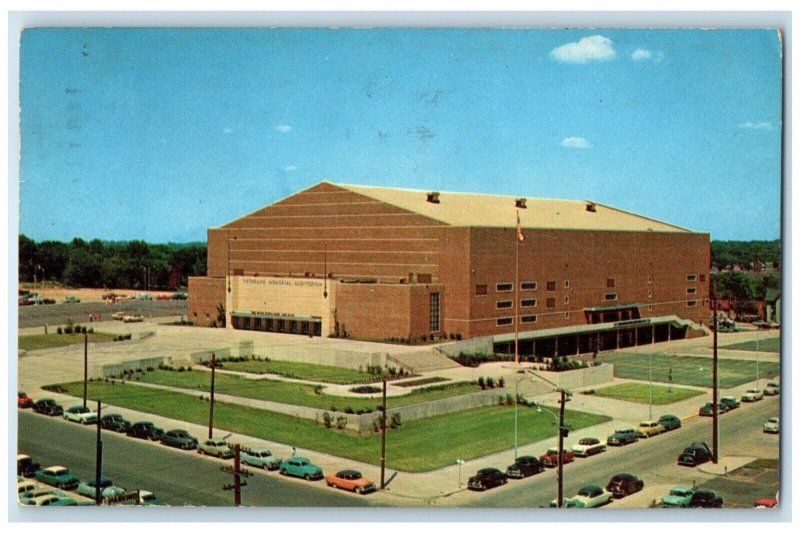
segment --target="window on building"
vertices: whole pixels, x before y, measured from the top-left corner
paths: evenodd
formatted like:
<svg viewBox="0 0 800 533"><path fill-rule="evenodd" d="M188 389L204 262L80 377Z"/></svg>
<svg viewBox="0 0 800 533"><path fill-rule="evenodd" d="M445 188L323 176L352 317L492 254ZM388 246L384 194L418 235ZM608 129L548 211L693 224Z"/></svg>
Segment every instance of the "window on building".
<svg viewBox="0 0 800 533"><path fill-rule="evenodd" d="M564 279L564 288L567 289L570 287L570 282L567 278L565 281Z"/></svg>
<svg viewBox="0 0 800 533"><path fill-rule="evenodd" d="M440 293L430 293L429 298L430 322L429 326L430 326L429 332L438 332L440 329Z"/></svg>
<svg viewBox="0 0 800 533"><path fill-rule="evenodd" d="M547 291L551 292L556 290L556 282L554 281L548 281L547 284Z"/></svg>
<svg viewBox="0 0 800 533"><path fill-rule="evenodd" d="M243 324L243 329L250 329L251 327L251 318L249 317L244 317Z"/></svg>
<svg viewBox="0 0 800 533"><path fill-rule="evenodd" d="M496 291L499 292L509 292L513 290L513 283L508 282L504 282L502 283L498 283L496 286Z"/></svg>
<svg viewBox="0 0 800 533"><path fill-rule="evenodd" d="M687 302L687 307L696 307L697 305L697 301L695 300L690 300L688 301Z"/></svg>
<svg viewBox="0 0 800 533"><path fill-rule="evenodd" d="M695 274L687 274L686 280L689 282L693 282L697 280L697 275Z"/></svg>
<svg viewBox="0 0 800 533"><path fill-rule="evenodd" d="M476 296L480 296L487 295L488 291L488 289L487 285L483 284L481 285L476 285L475 294Z"/></svg>
<svg viewBox="0 0 800 533"><path fill-rule="evenodd" d="M648 277L648 284L652 284L653 282L653 277L654 276L650 275Z"/></svg>
<svg viewBox="0 0 800 533"><path fill-rule="evenodd" d="M607 278L606 287L609 288L615 288L615 278Z"/></svg>
<svg viewBox="0 0 800 533"><path fill-rule="evenodd" d="M297 331L297 321L293 320L288 320L289 328L290 333L296 333Z"/></svg>
<svg viewBox="0 0 800 533"><path fill-rule="evenodd" d="M521 290L537 290L537 282L535 281L525 281L521 282Z"/></svg>
<svg viewBox="0 0 800 533"><path fill-rule="evenodd" d="M569 305L570 301L569 295L568 297L567 295L564 299L564 303L565 305Z"/></svg>
<svg viewBox="0 0 800 533"><path fill-rule="evenodd" d="M648 305L648 310L651 311L653 310L653 305L651 304Z"/></svg>
<svg viewBox="0 0 800 533"><path fill-rule="evenodd" d="M547 298L547 300L546 304L548 308L552 308L555 307L556 303L555 302L555 298Z"/></svg>
<svg viewBox="0 0 800 533"><path fill-rule="evenodd" d="M687 290L687 294L696 294L697 290L696 287L688 287Z"/></svg>
<svg viewBox="0 0 800 533"><path fill-rule="evenodd" d="M496 308L499 309L508 309L513 308L513 301L509 300L504 300L502 301L497 301L496 304Z"/></svg>
<svg viewBox="0 0 800 533"><path fill-rule="evenodd" d="M525 315L520 318L521 323L535 323L537 320L537 316L535 315Z"/></svg>
<svg viewBox="0 0 800 533"><path fill-rule="evenodd" d="M274 320L270 318L269 318L267 319L266 320L266 327L267 331L274 331L275 326L274 325Z"/></svg>
<svg viewBox="0 0 800 533"><path fill-rule="evenodd" d="M261 328L262 323L262 319L260 318L255 318L254 321L254 329L256 330L260 330Z"/></svg>
<svg viewBox="0 0 800 533"><path fill-rule="evenodd" d="M537 300L535 299L522 299L521 302L521 307L536 307L537 305Z"/></svg>
<svg viewBox="0 0 800 533"><path fill-rule="evenodd" d="M569 319L570 317L570 312L565 312L564 315L564 319Z"/></svg>
<svg viewBox="0 0 800 533"><path fill-rule="evenodd" d="M502 318L497 318L496 323L498 327L502 326L506 326L513 325L513 317L500 317Z"/></svg>
<svg viewBox="0 0 800 533"><path fill-rule="evenodd" d="M648 294L647 292L648 298L652 298L653 297L653 293L652 289L648 289Z"/></svg>
<svg viewBox="0 0 800 533"><path fill-rule="evenodd" d="M613 301L617 300L617 293L606 293L604 298L606 302L607 301Z"/></svg>

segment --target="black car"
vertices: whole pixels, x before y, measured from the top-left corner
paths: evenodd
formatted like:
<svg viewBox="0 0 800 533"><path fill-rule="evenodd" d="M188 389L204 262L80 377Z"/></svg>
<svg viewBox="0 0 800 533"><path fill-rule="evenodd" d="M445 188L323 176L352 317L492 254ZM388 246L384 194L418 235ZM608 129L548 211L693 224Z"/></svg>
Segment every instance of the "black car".
<svg viewBox="0 0 800 533"><path fill-rule="evenodd" d="M161 435L160 439L161 443L165 445L182 449L189 450L197 448L198 440L183 430L177 429L179 430L171 430Z"/></svg>
<svg viewBox="0 0 800 533"><path fill-rule="evenodd" d="M507 467L506 473L507 477L520 479L535 474L542 472L545 468L544 464L538 458L531 456L519 456L513 464Z"/></svg>
<svg viewBox="0 0 800 533"><path fill-rule="evenodd" d="M63 415L63 407L54 400L50 398L44 398L37 401L33 403L33 411L38 413L43 414L50 416L59 416Z"/></svg>
<svg viewBox="0 0 800 533"><path fill-rule="evenodd" d="M468 488L472 490L484 490L508 483L507 482L507 475L496 468L486 468L480 470L473 476L468 479Z"/></svg>
<svg viewBox="0 0 800 533"><path fill-rule="evenodd" d="M118 432L126 432L131 427L131 423L118 414L109 414L101 417L100 422L99 422L102 428Z"/></svg>
<svg viewBox="0 0 800 533"><path fill-rule="evenodd" d="M713 458L712 452L706 443L698 443L696 442L691 444L679 455L678 462L679 465L689 466L693 467L706 462Z"/></svg>
<svg viewBox="0 0 800 533"><path fill-rule="evenodd" d="M27 477L25 478L30 478L34 477L37 471L41 470L40 464L27 455L21 454L17 456L17 475Z"/></svg>
<svg viewBox="0 0 800 533"><path fill-rule="evenodd" d="M707 490L698 490L694 492L688 506L691 508L721 508L723 503L723 499L715 494L713 491Z"/></svg>
<svg viewBox="0 0 800 533"><path fill-rule="evenodd" d="M680 428L682 424L680 418L675 415L667 414L668 415L663 415L658 419L658 423L664 427L666 431L669 431Z"/></svg>
<svg viewBox="0 0 800 533"><path fill-rule="evenodd" d="M605 488L607 491L611 492L614 498L619 499L642 490L644 486L644 481L632 474L628 473L621 473L612 476Z"/></svg>
<svg viewBox="0 0 800 533"><path fill-rule="evenodd" d="M146 421L141 421L133 424L126 430L126 434L132 437L153 440L159 440L163 433L162 429L156 427L152 422Z"/></svg>

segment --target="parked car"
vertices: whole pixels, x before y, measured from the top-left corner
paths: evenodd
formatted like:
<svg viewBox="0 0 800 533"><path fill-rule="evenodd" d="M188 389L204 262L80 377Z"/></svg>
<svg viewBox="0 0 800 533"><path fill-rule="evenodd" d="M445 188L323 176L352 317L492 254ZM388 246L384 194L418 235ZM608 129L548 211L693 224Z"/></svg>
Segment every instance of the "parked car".
<svg viewBox="0 0 800 533"><path fill-rule="evenodd" d="M543 462L532 456L519 456L512 465L508 465L506 472L507 477L512 478L519 479L542 472L545 468Z"/></svg>
<svg viewBox="0 0 800 533"><path fill-rule="evenodd" d="M694 442L687 447L679 456L678 461L679 465L689 466L693 467L706 462L712 459L713 455L711 450L705 442Z"/></svg>
<svg viewBox="0 0 800 533"><path fill-rule="evenodd" d="M288 475L303 478L307 480L317 480L323 478L323 469L313 464L306 458L297 456L293 456L282 461L278 471L282 475Z"/></svg>
<svg viewBox="0 0 800 533"><path fill-rule="evenodd" d="M114 485L111 479L105 476L101 476L99 485L101 490L101 497L103 499L116 497L125 494L125 489ZM97 483L95 478L92 478L84 482L82 482L78 485L77 492L82 495L91 499L95 499Z"/></svg>
<svg viewBox="0 0 800 533"><path fill-rule="evenodd" d="M662 426L656 421L648 420L650 421L644 421L640 423L636 430L637 437L644 438L648 438L652 436L659 435L665 431L664 427Z"/></svg>
<svg viewBox="0 0 800 533"><path fill-rule="evenodd" d="M175 429L163 433L160 438L161 443L168 446L186 450L196 449L198 445L198 440L190 435L187 431L180 429Z"/></svg>
<svg viewBox="0 0 800 533"><path fill-rule="evenodd" d="M97 423L97 413L81 405L76 406L72 406L65 411L63 416L65 420L83 424L93 424Z"/></svg>
<svg viewBox="0 0 800 533"><path fill-rule="evenodd" d="M137 293L134 298L134 299L142 301L150 301L152 300L152 296L150 294L146 293Z"/></svg>
<svg viewBox="0 0 800 533"><path fill-rule="evenodd" d="M358 494L365 494L371 492L376 491L377 487L373 481L367 478L364 478L360 472L355 470L344 470L333 474L329 474L326 478L326 483L329 486L352 491Z"/></svg>
<svg viewBox="0 0 800 533"><path fill-rule="evenodd" d="M577 495L571 498L574 507L583 508L594 508L608 503L612 497L612 493L598 485L592 484L583 486L578 492Z"/></svg>
<svg viewBox="0 0 800 533"><path fill-rule="evenodd" d="M126 432L131 427L131 423L120 415L115 413L103 415L99 422L102 428L105 429L117 432Z"/></svg>
<svg viewBox="0 0 800 533"><path fill-rule="evenodd" d="M143 322L145 318L141 315L136 314L134 315L127 315L127 314L123 316L122 321L126 323L139 322Z"/></svg>
<svg viewBox="0 0 800 533"><path fill-rule="evenodd" d="M569 498L564 497L562 500L562 508L573 508L577 507L576 502ZM552 509L557 507L557 498L550 501L549 505Z"/></svg>
<svg viewBox="0 0 800 533"><path fill-rule="evenodd" d="M64 296L63 303L67 304L72 303L80 303L81 300L75 296L71 295Z"/></svg>
<svg viewBox="0 0 800 533"><path fill-rule="evenodd" d="M63 407L56 402L51 398L45 398L35 401L32 408L34 412L51 416L59 416L63 415Z"/></svg>
<svg viewBox="0 0 800 533"><path fill-rule="evenodd" d="M25 392L20 391L18 392L17 407L20 408L28 408L32 407L33 403L32 398L28 397Z"/></svg>
<svg viewBox="0 0 800 533"><path fill-rule="evenodd" d="M17 492L18 496L23 493L33 491L37 489L37 483L33 481L24 479L17 482Z"/></svg>
<svg viewBox="0 0 800 533"><path fill-rule="evenodd" d="M700 408L699 413L700 416L713 416L713 406L714 406L713 402L708 402ZM723 414L727 411L725 406L721 404L718 404L718 414Z"/></svg>
<svg viewBox="0 0 800 533"><path fill-rule="evenodd" d="M617 446L625 445L631 443L636 442L638 439L636 432L633 428L618 428L612 435L607 438L607 444Z"/></svg>
<svg viewBox="0 0 800 533"><path fill-rule="evenodd" d="M471 490L484 490L508 483L506 474L496 468L485 468L479 470L475 475L469 478L467 486Z"/></svg>
<svg viewBox="0 0 800 533"><path fill-rule="evenodd" d="M160 440L163 430L155 426L152 422L146 421L140 421L133 424L126 430L126 434L132 437L153 440Z"/></svg>
<svg viewBox="0 0 800 533"><path fill-rule="evenodd" d="M184 292L176 292L172 294L172 299L175 300L187 300L188 298L188 294Z"/></svg>
<svg viewBox="0 0 800 533"><path fill-rule="evenodd" d="M206 439L196 447L199 454L212 455L224 459L234 458L234 451L224 439Z"/></svg>
<svg viewBox="0 0 800 533"><path fill-rule="evenodd" d="M162 293L157 295L156 294L155 300L159 300L160 301L165 300L169 300L171 299L171 295L170 294Z"/></svg>
<svg viewBox="0 0 800 533"><path fill-rule="evenodd" d="M724 411L727 412L740 407L740 403L735 397L731 396L722 396L719 401L722 408L724 408Z"/></svg>
<svg viewBox="0 0 800 533"><path fill-rule="evenodd" d="M763 392L764 396L774 396L780 394L780 386L778 382L768 382Z"/></svg>
<svg viewBox="0 0 800 533"><path fill-rule="evenodd" d="M696 490L693 495L688 505L691 508L721 508L723 503L723 499L710 490Z"/></svg>
<svg viewBox="0 0 800 533"><path fill-rule="evenodd" d="M265 448L240 448L240 462L255 467L270 470L277 470L280 466L282 459L272 454L270 450Z"/></svg>
<svg viewBox="0 0 800 533"><path fill-rule="evenodd" d="M753 402L761 400L763 397L763 391L759 389L752 388L747 390L742 396L741 400L744 402Z"/></svg>
<svg viewBox="0 0 800 533"><path fill-rule="evenodd" d="M619 499L642 490L644 486L644 481L633 474L629 473L620 473L611 477L605 488L609 492L613 495L614 498Z"/></svg>
<svg viewBox="0 0 800 533"><path fill-rule="evenodd" d="M148 506L151 505L159 506L166 505L163 501L155 496L152 492L144 490L138 490L139 498L139 504Z"/></svg>
<svg viewBox="0 0 800 533"><path fill-rule="evenodd" d="M544 454L539 457L540 461L548 468L557 466L559 461L558 452L558 448L549 448ZM562 457L563 465L574 461L575 454L571 450L564 449L562 452Z"/></svg>
<svg viewBox="0 0 800 533"><path fill-rule="evenodd" d="M27 505L40 506L74 506L78 505L74 499L66 496L61 496L53 494L47 494L32 499L26 503Z"/></svg>
<svg viewBox="0 0 800 533"><path fill-rule="evenodd" d="M71 490L76 488L79 483L79 479L66 468L62 466L52 466L37 472L35 476L38 481L61 489Z"/></svg>
<svg viewBox="0 0 800 533"><path fill-rule="evenodd" d="M694 493L694 489L684 486L679 485L672 488L668 494L662 497L661 502L663 507L683 508L688 507Z"/></svg>
<svg viewBox="0 0 800 533"><path fill-rule="evenodd" d="M112 319L122 321L126 315L127 314L123 311L119 311L112 313Z"/></svg>
<svg viewBox="0 0 800 533"><path fill-rule="evenodd" d="M665 431L671 431L680 428L682 424L681 419L675 415L670 414L666 414L661 416L658 421L665 429Z"/></svg>
<svg viewBox="0 0 800 533"><path fill-rule="evenodd" d="M780 417L771 417L763 426L763 432L767 433L780 434Z"/></svg>
<svg viewBox="0 0 800 533"><path fill-rule="evenodd" d="M40 497L50 495L65 496L65 493L51 488L41 487L37 487L32 490L26 491L18 494L18 502L24 505L34 505L33 501Z"/></svg>
<svg viewBox="0 0 800 533"><path fill-rule="evenodd" d="M576 457L586 457L600 453L606 450L606 444L601 442L598 438L588 437L579 440L578 443L572 446L572 451Z"/></svg>
<svg viewBox="0 0 800 533"><path fill-rule="evenodd" d="M35 475L41 468L40 464L27 455L23 454L17 454L17 475L29 478L35 477Z"/></svg>
<svg viewBox="0 0 800 533"><path fill-rule="evenodd" d="M753 508L759 509L766 508L774 508L778 506L778 500L773 498L761 498L753 502Z"/></svg>

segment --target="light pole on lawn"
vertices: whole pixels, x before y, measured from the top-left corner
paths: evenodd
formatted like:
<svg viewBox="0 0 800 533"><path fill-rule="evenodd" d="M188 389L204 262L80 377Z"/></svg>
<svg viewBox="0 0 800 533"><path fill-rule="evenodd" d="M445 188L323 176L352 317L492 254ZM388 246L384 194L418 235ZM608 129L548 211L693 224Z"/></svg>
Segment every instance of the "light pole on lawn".
<svg viewBox="0 0 800 533"><path fill-rule="evenodd" d="M465 463L465 461L461 459L457 459L456 462L458 466L458 485L459 489L461 488L462 484L462 467Z"/></svg>

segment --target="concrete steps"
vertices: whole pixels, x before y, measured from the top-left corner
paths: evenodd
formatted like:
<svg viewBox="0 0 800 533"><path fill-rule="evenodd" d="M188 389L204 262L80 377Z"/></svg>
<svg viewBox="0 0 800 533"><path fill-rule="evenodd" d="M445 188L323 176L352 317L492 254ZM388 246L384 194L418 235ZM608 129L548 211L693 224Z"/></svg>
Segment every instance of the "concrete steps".
<svg viewBox="0 0 800 533"><path fill-rule="evenodd" d="M418 373L457 368L462 366L441 353L433 349L428 349L415 352L401 353L392 354L387 356L387 365L396 364L414 372Z"/></svg>

